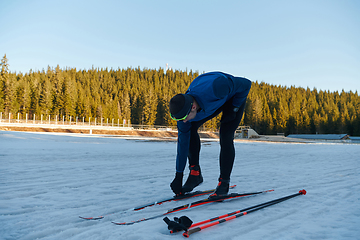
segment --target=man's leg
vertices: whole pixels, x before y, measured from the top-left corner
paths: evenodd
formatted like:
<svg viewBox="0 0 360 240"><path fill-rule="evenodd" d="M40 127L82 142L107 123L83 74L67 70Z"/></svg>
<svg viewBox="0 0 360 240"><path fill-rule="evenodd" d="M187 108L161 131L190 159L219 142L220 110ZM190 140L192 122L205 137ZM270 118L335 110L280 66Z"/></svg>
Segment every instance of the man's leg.
<svg viewBox="0 0 360 240"><path fill-rule="evenodd" d="M196 122L192 122L191 125L190 142L188 158L189 160L189 165L190 173L186 182L183 187L183 193L190 192L197 186L203 182L203 180L199 163L199 157L201 146L200 137L198 133L198 130L201 125L210 119L211 119L217 115L221 112L221 108L213 114L205 119Z"/></svg>
<svg viewBox="0 0 360 240"><path fill-rule="evenodd" d="M223 123L220 124L220 148L221 146L220 155L220 178L226 180L230 180L230 177L232 170L235 157L235 150L233 141L235 132L242 118L245 107L245 102L240 108L236 115L235 119L229 122Z"/></svg>
<svg viewBox="0 0 360 240"><path fill-rule="evenodd" d="M201 146L200 139L198 132L198 128L202 125L198 122L194 122L191 126L190 141L188 157L189 161L189 165L190 173L187 179L187 180L183 186L183 193L190 192L197 186L200 185L203 181L203 180L199 163L199 158L200 150Z"/></svg>
<svg viewBox="0 0 360 240"><path fill-rule="evenodd" d="M209 197L215 197L224 195L228 194L229 189L230 177L232 170L235 157L235 150L233 141L235 132L242 118L245 106L245 102L236 114L235 119L231 120L232 121L221 122L220 127L220 147L221 147L219 160L220 164L220 172L219 183L215 192Z"/></svg>
<svg viewBox="0 0 360 240"><path fill-rule="evenodd" d="M199 157L201 146L200 137L198 133L198 128L202 125L198 122L194 122L191 126L190 141L188 157L189 161L189 165L199 165Z"/></svg>
<svg viewBox="0 0 360 240"><path fill-rule="evenodd" d="M222 110L221 108L214 113L208 117L200 121L195 122L191 122L191 126L190 143L188 158L189 160L189 165L199 165L199 157L201 146L200 138L198 133L198 129L207 121L217 116Z"/></svg>

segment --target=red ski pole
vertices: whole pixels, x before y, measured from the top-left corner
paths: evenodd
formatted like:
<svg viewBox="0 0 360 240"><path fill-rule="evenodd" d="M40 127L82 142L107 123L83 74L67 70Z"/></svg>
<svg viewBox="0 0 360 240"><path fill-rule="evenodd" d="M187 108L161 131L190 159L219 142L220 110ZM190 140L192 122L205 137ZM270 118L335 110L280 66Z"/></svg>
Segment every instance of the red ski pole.
<svg viewBox="0 0 360 240"><path fill-rule="evenodd" d="M305 195L306 191L301 189L298 193L284 197L267 202L240 210L220 216L206 220L196 223L191 225L191 227L196 227L197 228L192 228L189 230L183 233L183 236L188 238L190 235L194 233L221 223L240 217L247 214L264 208L270 206L274 205L300 195ZM200 226L198 225L202 225L204 226L197 227L195 226ZM208 223L210 223L205 225L202 224Z"/></svg>

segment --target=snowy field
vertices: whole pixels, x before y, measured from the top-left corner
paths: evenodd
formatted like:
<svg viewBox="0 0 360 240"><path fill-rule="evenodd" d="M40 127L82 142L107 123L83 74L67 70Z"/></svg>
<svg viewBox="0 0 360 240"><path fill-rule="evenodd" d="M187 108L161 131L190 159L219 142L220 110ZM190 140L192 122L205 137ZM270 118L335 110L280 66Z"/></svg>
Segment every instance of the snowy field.
<svg viewBox="0 0 360 240"><path fill-rule="evenodd" d="M186 239L180 234L170 234L162 217L128 226L116 226L110 221L130 221L159 214L169 209L205 197L168 203L135 212L120 212L145 203L172 196L169 184L174 177L176 142L165 142L84 135L48 134L0 131L0 239L130 239ZM246 192L272 189L276 190L272 192L222 203L216 203L182 212L166 215L170 218L186 215L196 222L295 193L304 188L307 194L264 209L191 235L191 239L360 239L360 144L307 144L248 142L242 141L236 143L236 159L231 181L238 186L231 192ZM219 170L218 165L219 142L203 142L201 156L201 164L204 182L197 190L211 189L216 187ZM92 221L81 220L79 216L96 216L119 211L100 220Z"/></svg>

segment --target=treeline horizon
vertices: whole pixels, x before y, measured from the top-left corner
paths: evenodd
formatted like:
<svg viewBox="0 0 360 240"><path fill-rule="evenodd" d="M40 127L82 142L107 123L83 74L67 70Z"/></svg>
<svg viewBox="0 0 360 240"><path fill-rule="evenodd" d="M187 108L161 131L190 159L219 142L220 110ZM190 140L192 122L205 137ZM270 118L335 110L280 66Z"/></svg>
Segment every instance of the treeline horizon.
<svg viewBox="0 0 360 240"><path fill-rule="evenodd" d="M152 125L175 126L176 122L170 118L168 104L171 97L178 93L185 93L192 80L198 76L199 72L174 70L135 68L120 69L94 68L87 70L78 70L74 68L61 69L58 65L55 69L48 66L47 70L37 71L30 70L29 73L13 73L9 71L8 60L5 55L1 61L0 86L0 111L4 114L20 114L23 120L27 114L31 116L50 115L59 119L79 118L87 120L91 118L117 119L129 121L133 124ZM345 133L354 136L360 136L360 97L357 91L341 92L334 92L298 87L277 86L255 81L252 85L247 101L244 116L240 125L248 125L260 134L276 134L280 133L289 134L341 134ZM218 129L220 122L220 115L204 124L205 128Z"/></svg>

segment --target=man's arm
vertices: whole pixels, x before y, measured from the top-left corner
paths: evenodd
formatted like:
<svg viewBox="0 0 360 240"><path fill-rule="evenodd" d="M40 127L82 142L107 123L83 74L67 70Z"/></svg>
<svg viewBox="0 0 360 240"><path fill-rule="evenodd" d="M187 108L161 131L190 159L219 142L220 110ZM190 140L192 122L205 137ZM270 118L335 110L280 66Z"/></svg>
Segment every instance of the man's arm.
<svg viewBox="0 0 360 240"><path fill-rule="evenodd" d="M212 74L219 76L213 81L213 87L214 95L219 99L221 99L229 96L229 95L233 97L233 100L232 105L235 107L239 108L245 101L250 90L251 86L251 81L245 78L239 77L235 77L229 74L217 72Z"/></svg>
<svg viewBox="0 0 360 240"><path fill-rule="evenodd" d="M190 122L184 123L183 121L179 121L177 122L178 132L177 149L176 166L176 171L179 172L183 172L185 168L187 160L188 152L189 152L190 136L191 123Z"/></svg>
<svg viewBox="0 0 360 240"><path fill-rule="evenodd" d="M188 154L189 150L190 138L190 134L191 124L189 123L183 123L183 121L179 121L177 122L178 130L177 155L176 160L176 172L174 180L171 182L170 186L173 192L177 195L182 195L183 193L182 186L183 172L185 168Z"/></svg>
<svg viewBox="0 0 360 240"><path fill-rule="evenodd" d="M234 85L234 91L236 92L233 98L233 106L235 107L239 107L245 102L250 90L251 86L251 81L245 78L239 77L234 77L232 78Z"/></svg>

